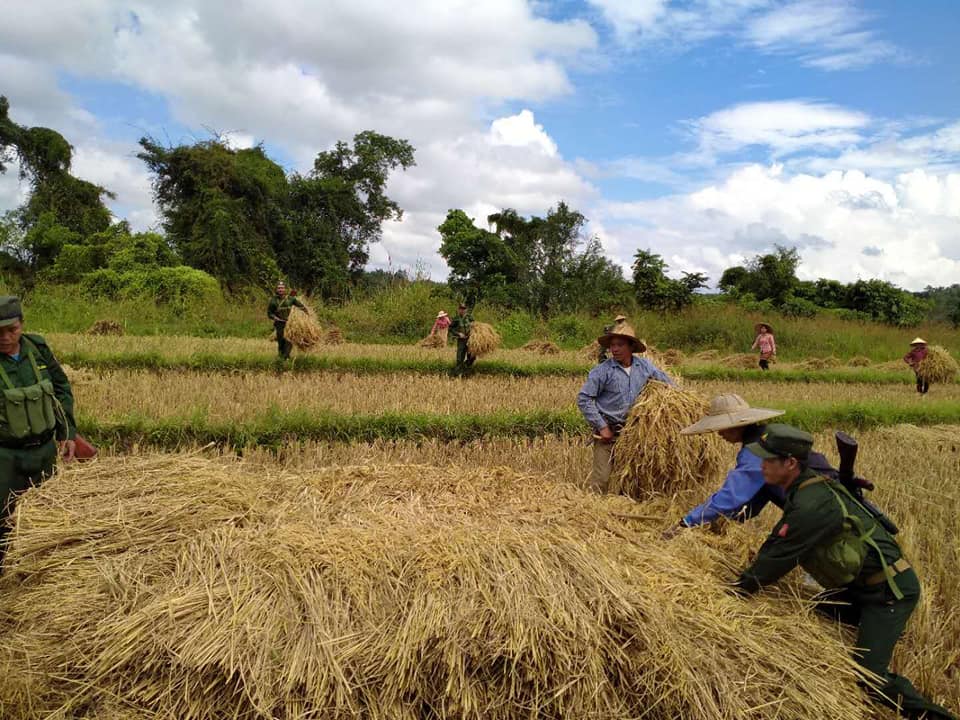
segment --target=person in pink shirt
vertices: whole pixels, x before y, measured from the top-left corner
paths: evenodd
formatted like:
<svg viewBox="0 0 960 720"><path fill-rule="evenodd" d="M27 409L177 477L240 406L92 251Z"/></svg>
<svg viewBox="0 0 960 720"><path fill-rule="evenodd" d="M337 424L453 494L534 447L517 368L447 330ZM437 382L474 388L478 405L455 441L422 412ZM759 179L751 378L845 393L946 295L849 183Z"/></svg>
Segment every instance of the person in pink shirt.
<svg viewBox="0 0 960 720"><path fill-rule="evenodd" d="M446 345L448 338L448 333L451 322L449 316L445 311L441 310L438 314L434 324L430 332L430 335L437 335Z"/></svg>
<svg viewBox="0 0 960 720"><path fill-rule="evenodd" d="M928 350L926 341L917 336L911 343L911 351L904 356L903 360L913 369L916 374L916 386L917 392L923 395L927 393L929 389L929 382L922 378L919 373L919 366L922 360L926 358Z"/></svg>
<svg viewBox="0 0 960 720"><path fill-rule="evenodd" d="M755 326L755 330L758 334L750 349L760 349L759 367L763 370L768 370L770 360L775 357L777 352L775 339L771 327L768 323L759 323Z"/></svg>

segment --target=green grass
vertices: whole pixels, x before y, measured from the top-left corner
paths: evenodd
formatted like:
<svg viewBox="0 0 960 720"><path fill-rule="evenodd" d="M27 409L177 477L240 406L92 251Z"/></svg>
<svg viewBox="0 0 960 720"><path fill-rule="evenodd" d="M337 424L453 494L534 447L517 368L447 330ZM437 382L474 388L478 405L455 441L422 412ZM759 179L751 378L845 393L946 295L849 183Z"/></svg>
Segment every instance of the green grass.
<svg viewBox="0 0 960 720"><path fill-rule="evenodd" d="M258 445L279 446L290 442L314 440L353 441L431 438L449 442L460 442L492 437L530 438L546 435L587 435L587 426L576 410L523 413L508 412L478 415L453 415L426 413L394 413L367 415L296 411L271 411L251 422L220 422L201 413L157 420L139 414L108 422L81 414L78 423L82 434L97 445L120 447L143 445L167 449L209 444L239 448ZM837 403L809 404L788 413L781 420L813 432L829 429L857 430L905 423L917 425L954 424L960 422L960 401L931 401L922 405L902 406L887 402Z"/></svg>

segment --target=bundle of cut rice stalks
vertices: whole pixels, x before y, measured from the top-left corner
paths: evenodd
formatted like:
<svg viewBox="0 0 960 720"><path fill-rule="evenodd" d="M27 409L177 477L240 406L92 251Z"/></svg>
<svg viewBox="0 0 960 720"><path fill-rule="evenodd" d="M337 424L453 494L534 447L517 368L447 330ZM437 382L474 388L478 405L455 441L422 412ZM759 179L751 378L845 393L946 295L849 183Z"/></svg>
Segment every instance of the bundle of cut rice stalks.
<svg viewBox="0 0 960 720"><path fill-rule="evenodd" d="M720 358L720 354L718 350L714 349L708 349L695 354L694 357L697 361L702 361L707 362L714 361Z"/></svg>
<svg viewBox="0 0 960 720"><path fill-rule="evenodd" d="M851 367L867 367L871 366L872 362L869 357L863 356L854 356L847 361L847 365Z"/></svg>
<svg viewBox="0 0 960 720"><path fill-rule="evenodd" d="M596 340L584 346L578 351L578 356L583 359L594 363L598 360L601 349L600 343Z"/></svg>
<svg viewBox="0 0 960 720"><path fill-rule="evenodd" d="M918 364L917 373L922 379L930 383L951 383L955 381L960 370L957 362L945 348L937 345L930 345L927 349L927 356Z"/></svg>
<svg viewBox="0 0 960 720"><path fill-rule="evenodd" d="M818 622L792 586L790 592L743 601L723 588L756 540L739 526L724 537L698 533L683 542L661 541L659 517L671 517L673 508L587 494L570 485L513 473L418 466L327 468L310 475L247 470L239 463L160 455L103 459L83 468L70 468L22 497L0 588L0 706L9 718L150 718L264 720L327 718L498 720L635 717L690 720L867 718L854 667L832 626Z"/></svg>
<svg viewBox="0 0 960 720"><path fill-rule="evenodd" d="M440 336L435 334L430 334L419 341L417 344L420 347L432 349L444 348L446 344Z"/></svg>
<svg viewBox="0 0 960 720"><path fill-rule="evenodd" d="M323 342L324 337L323 330L317 321L311 306L305 304L308 310L304 311L295 306L291 310L284 332L284 337L291 342L301 351L305 352L313 349Z"/></svg>
<svg viewBox="0 0 960 720"><path fill-rule="evenodd" d="M660 355L661 361L666 365L675 366L683 364L685 360L685 355L681 350L673 348L669 348Z"/></svg>
<svg viewBox="0 0 960 720"><path fill-rule="evenodd" d="M559 354L560 348L553 342L541 340L531 340L521 347L522 350L533 352L544 355L552 355Z"/></svg>
<svg viewBox="0 0 960 720"><path fill-rule="evenodd" d="M751 353L739 353L726 356L720 361L722 365L732 368L743 369L751 369L759 367L759 356ZM771 357L771 362L774 360Z"/></svg>
<svg viewBox="0 0 960 720"><path fill-rule="evenodd" d="M804 370L820 370L837 368L841 366L842 362L837 358L832 356L826 357L813 357L798 363L797 368Z"/></svg>
<svg viewBox="0 0 960 720"><path fill-rule="evenodd" d="M345 342L342 331L338 326L332 325L326 332L323 342L328 345L339 345Z"/></svg>
<svg viewBox="0 0 960 720"><path fill-rule="evenodd" d="M109 335L122 336L124 333L124 328L122 324L113 320L98 320L88 329L87 334L96 335Z"/></svg>
<svg viewBox="0 0 960 720"><path fill-rule="evenodd" d="M481 357L494 351L500 347L501 343L501 336L497 332L492 325L480 322L474 322L471 326L470 332L467 343L468 347L468 352L475 357Z"/></svg>
<svg viewBox="0 0 960 720"><path fill-rule="evenodd" d="M715 433L687 436L679 435L682 429L703 417L709 404L704 395L651 380L639 395L614 446L614 466L609 491L640 499L656 494L671 495L694 488L701 488L715 484L720 472L732 460L724 442Z"/></svg>

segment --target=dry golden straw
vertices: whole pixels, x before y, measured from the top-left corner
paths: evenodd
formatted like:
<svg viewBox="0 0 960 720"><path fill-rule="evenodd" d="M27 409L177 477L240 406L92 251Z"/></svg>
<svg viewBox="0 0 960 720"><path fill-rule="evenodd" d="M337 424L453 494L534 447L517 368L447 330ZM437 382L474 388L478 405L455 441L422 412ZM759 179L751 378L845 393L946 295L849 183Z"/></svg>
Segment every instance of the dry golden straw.
<svg viewBox="0 0 960 720"><path fill-rule="evenodd" d="M532 340L523 345L521 349L530 352L534 352L543 355L555 355L560 353L560 348L553 342L541 340Z"/></svg>
<svg viewBox="0 0 960 720"><path fill-rule="evenodd" d="M324 337L323 330L317 321L312 309L308 305L306 312L295 306L291 310L285 329L284 337L294 344L300 351L309 351L323 342Z"/></svg>
<svg viewBox="0 0 960 720"><path fill-rule="evenodd" d="M956 361L945 348L937 345L932 345L927 348L926 357L920 362L917 368L917 373L923 380L933 383L951 383L956 380L960 367Z"/></svg>
<svg viewBox="0 0 960 720"><path fill-rule="evenodd" d="M659 524L648 519L667 515L665 503L639 506L624 498L592 496L565 484L502 469L481 471L424 466L330 467L303 475L190 456L105 459L62 474L23 497L0 591L0 703L4 717L32 720L51 717L279 720L314 718L420 719L630 718L703 720L867 718L854 667L831 625L819 623L795 592L744 600L728 595L723 584L745 560L750 542L740 527L722 537L698 533L681 542L661 541Z"/></svg>
<svg viewBox="0 0 960 720"><path fill-rule="evenodd" d="M864 356L854 356L847 361L847 365L851 367L868 367L872 365L872 361L868 357Z"/></svg>
<svg viewBox="0 0 960 720"><path fill-rule="evenodd" d="M597 362L601 348L600 343L596 340L582 347L577 353L580 358L595 363Z"/></svg>
<svg viewBox="0 0 960 720"><path fill-rule="evenodd" d="M648 382L631 409L624 427L614 446L614 471L611 478L611 492L623 494L638 499L654 494L673 494L695 488L705 488L716 483L720 472L732 459L723 442L715 433L681 437L680 430L702 418L708 407L708 400L699 393L653 381Z"/></svg>
<svg viewBox="0 0 960 720"><path fill-rule="evenodd" d="M107 335L122 336L124 333L124 329L121 323L111 320L98 320L88 329L87 333L93 335Z"/></svg>
<svg viewBox="0 0 960 720"><path fill-rule="evenodd" d="M345 342L342 331L339 327L334 325L329 328L324 337L323 344L330 345L339 345Z"/></svg>
<svg viewBox="0 0 960 720"><path fill-rule="evenodd" d="M434 349L444 348L446 344L440 336L435 334L430 334L422 339L416 344L420 347Z"/></svg>
<svg viewBox="0 0 960 720"><path fill-rule="evenodd" d="M734 368L749 369L758 367L759 356L751 353L740 353L726 356L719 361L723 366ZM771 362L774 360L771 357Z"/></svg>
<svg viewBox="0 0 960 720"><path fill-rule="evenodd" d="M843 363L838 358L831 356L826 357L813 357L798 363L796 367L803 370L820 370L840 367Z"/></svg>
<svg viewBox="0 0 960 720"><path fill-rule="evenodd" d="M476 357L481 357L490 353L498 349L501 344L501 337L493 327L487 323L475 322L471 326L470 333L468 339L468 350L470 354Z"/></svg>

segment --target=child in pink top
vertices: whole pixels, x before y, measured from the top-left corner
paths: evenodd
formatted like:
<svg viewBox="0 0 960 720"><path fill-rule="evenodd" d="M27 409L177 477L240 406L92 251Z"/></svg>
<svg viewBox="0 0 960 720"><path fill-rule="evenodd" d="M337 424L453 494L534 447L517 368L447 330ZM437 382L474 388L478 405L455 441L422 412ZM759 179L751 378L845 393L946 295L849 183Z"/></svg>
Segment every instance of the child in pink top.
<svg viewBox="0 0 960 720"><path fill-rule="evenodd" d="M769 361L776 356L776 344L772 329L767 323L759 323L754 327L758 334L750 349L755 349L759 348L760 352L759 367L763 370L769 370Z"/></svg>

